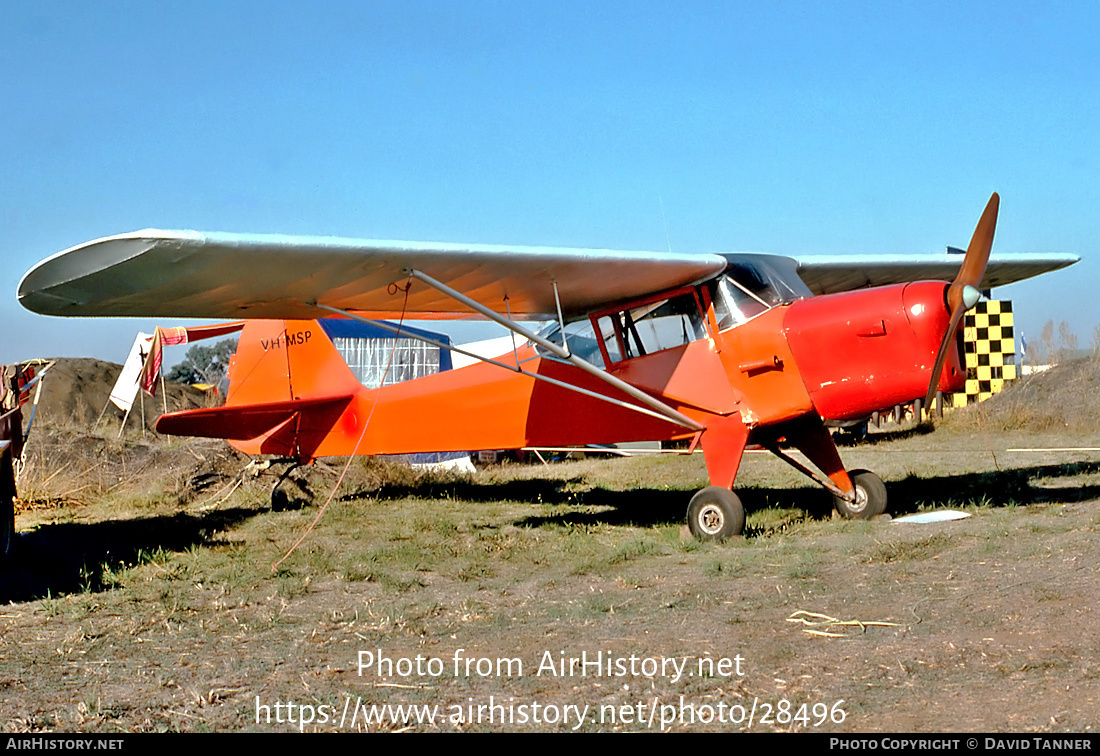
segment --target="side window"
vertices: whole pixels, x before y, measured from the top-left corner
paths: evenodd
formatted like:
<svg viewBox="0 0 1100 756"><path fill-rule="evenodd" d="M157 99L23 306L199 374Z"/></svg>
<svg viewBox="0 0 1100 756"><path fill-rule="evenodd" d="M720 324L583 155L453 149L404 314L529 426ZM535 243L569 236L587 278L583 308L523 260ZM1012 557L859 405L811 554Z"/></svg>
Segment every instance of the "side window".
<svg viewBox="0 0 1100 756"><path fill-rule="evenodd" d="M594 314L588 320L572 322L566 325L566 339L570 352L586 361L598 364L603 361L601 352L606 352L608 365L677 347L705 337L707 332L701 302L695 290L686 290L676 296ZM547 325L541 332L542 337L560 345L562 338L560 327L556 323ZM553 357L546 349L538 348L542 357Z"/></svg>
<svg viewBox="0 0 1100 756"><path fill-rule="evenodd" d="M643 356L683 345L704 337L706 333L701 307L694 291L689 291L671 298L647 303L598 316L597 323L611 363Z"/></svg>
<svg viewBox="0 0 1100 756"><path fill-rule="evenodd" d="M623 313L624 327L628 327L636 348L634 356L639 356L683 345L705 336L703 320L694 294L688 294Z"/></svg>
<svg viewBox="0 0 1100 756"><path fill-rule="evenodd" d="M620 331L615 325L616 321L613 317L605 315L597 319L600 337L601 336L609 358L611 362L617 362L624 359L620 345L619 337Z"/></svg>
<svg viewBox="0 0 1100 756"><path fill-rule="evenodd" d="M597 364L602 363L602 358L597 337L589 320L571 322L566 325L566 341L569 351L573 354L589 362ZM601 330L606 338L609 333L611 338L606 342L609 353L614 355L613 360L622 359L618 356L618 347L615 341L615 334L609 320L606 325L601 321ZM542 337L558 345L562 345L561 327L555 322L550 324L539 333ZM541 347L536 348L541 357L554 357L551 353Z"/></svg>

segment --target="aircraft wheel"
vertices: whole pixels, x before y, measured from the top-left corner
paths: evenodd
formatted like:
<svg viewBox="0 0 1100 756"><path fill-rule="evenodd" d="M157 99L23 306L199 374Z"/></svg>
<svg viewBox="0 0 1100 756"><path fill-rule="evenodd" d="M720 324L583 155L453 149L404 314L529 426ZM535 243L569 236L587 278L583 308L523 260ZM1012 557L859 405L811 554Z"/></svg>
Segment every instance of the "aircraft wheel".
<svg viewBox="0 0 1100 756"><path fill-rule="evenodd" d="M834 496L834 504L837 511L847 519L861 519L868 520L886 511L887 495L885 484L876 474L866 470L855 470L848 473L856 489L856 498L855 502L849 502L838 496Z"/></svg>
<svg viewBox="0 0 1100 756"><path fill-rule="evenodd" d="M727 488L716 486L712 486L698 491L692 498L688 508L687 516L689 529L694 536L702 540L720 541L742 534L745 522L745 515L743 507L737 495Z"/></svg>
<svg viewBox="0 0 1100 756"><path fill-rule="evenodd" d="M10 556L15 538L14 519L14 509L12 499L5 495L0 501L0 562L4 561Z"/></svg>
<svg viewBox="0 0 1100 756"><path fill-rule="evenodd" d="M5 454L0 465L0 561L5 560L11 553L15 538L14 513L14 499L15 493L14 476L9 457Z"/></svg>

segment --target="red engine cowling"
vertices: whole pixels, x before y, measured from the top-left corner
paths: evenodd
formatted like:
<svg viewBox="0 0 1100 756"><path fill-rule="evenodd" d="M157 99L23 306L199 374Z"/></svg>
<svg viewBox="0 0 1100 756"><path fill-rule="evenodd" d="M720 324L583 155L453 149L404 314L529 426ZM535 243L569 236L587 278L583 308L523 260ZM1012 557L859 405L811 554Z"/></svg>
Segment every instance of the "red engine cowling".
<svg viewBox="0 0 1100 756"><path fill-rule="evenodd" d="M871 412L924 397L939 346L951 319L945 300L947 283L930 281L911 283L816 297L793 303L784 319L784 331L814 406L824 419L849 420L868 416ZM950 352L938 385L944 391L960 391L965 381L961 350L957 347Z"/></svg>

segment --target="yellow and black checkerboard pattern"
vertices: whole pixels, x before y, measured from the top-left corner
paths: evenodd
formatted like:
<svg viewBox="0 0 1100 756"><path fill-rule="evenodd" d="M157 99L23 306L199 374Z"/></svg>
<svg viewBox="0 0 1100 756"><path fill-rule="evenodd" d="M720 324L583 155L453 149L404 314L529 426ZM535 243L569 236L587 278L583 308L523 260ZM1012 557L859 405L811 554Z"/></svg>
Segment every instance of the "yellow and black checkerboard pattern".
<svg viewBox="0 0 1100 756"><path fill-rule="evenodd" d="M985 400L1002 390L1006 381L1017 378L1014 344L1012 302L1007 300L983 300L964 316L964 328L963 335L967 374L966 386L964 391L952 395L949 406L959 407Z"/></svg>

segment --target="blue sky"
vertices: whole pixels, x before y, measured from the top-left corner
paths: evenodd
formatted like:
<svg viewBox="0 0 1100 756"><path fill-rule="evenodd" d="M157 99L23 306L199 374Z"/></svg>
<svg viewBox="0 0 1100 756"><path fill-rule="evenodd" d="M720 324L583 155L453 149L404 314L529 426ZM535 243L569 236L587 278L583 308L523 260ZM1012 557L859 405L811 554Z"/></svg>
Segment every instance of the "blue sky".
<svg viewBox="0 0 1100 756"><path fill-rule="evenodd" d="M1099 320L1100 94L1100 3L769 2L449 1L427 2L12 2L0 5L0 274L1 362L44 356L93 356L122 362L136 330L152 322L44 318L21 310L13 293L22 274L41 258L91 238L147 227L423 240L692 251L750 250L792 254L935 252L950 244L964 247L992 190L1003 196L995 250L1073 252L1084 259L1076 267L998 291L1016 302L1018 328L1036 337L1046 319L1067 320L1086 346Z"/></svg>

